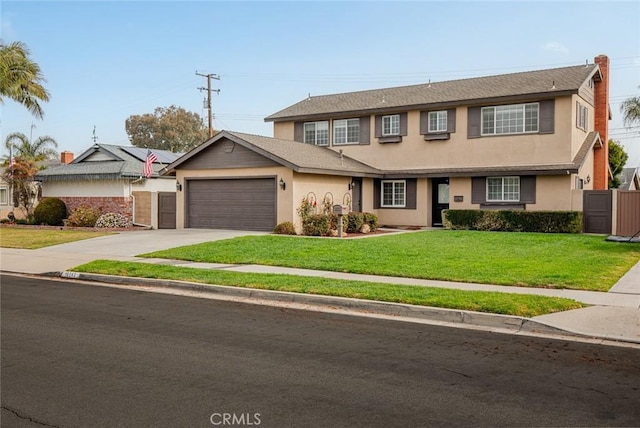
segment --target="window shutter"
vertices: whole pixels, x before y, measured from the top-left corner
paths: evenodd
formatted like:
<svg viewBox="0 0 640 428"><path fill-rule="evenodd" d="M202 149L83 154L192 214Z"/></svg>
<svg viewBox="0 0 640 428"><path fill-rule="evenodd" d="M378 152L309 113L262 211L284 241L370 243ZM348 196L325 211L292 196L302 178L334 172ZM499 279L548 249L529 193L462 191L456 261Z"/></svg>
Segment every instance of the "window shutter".
<svg viewBox="0 0 640 428"><path fill-rule="evenodd" d="M474 204L482 204L486 202L486 177L472 177L472 189L471 202Z"/></svg>
<svg viewBox="0 0 640 428"><path fill-rule="evenodd" d="M481 136L481 107L468 107L468 133L467 138L477 138Z"/></svg>
<svg viewBox="0 0 640 428"><path fill-rule="evenodd" d="M376 118L376 138L381 138L382 136L382 115L377 115Z"/></svg>
<svg viewBox="0 0 640 428"><path fill-rule="evenodd" d="M546 100L539 103L539 133L544 134L550 134L554 133L554 110L555 100Z"/></svg>
<svg viewBox="0 0 640 428"><path fill-rule="evenodd" d="M457 109L453 108L447 110L447 132L451 133L455 133L456 123L456 110Z"/></svg>
<svg viewBox="0 0 640 428"><path fill-rule="evenodd" d="M304 123L302 122L297 122L295 123L294 124L294 140L298 142L304 142Z"/></svg>
<svg viewBox="0 0 640 428"><path fill-rule="evenodd" d="M405 136L408 134L407 112L399 114L400 128L400 135Z"/></svg>
<svg viewBox="0 0 640 428"><path fill-rule="evenodd" d="M359 127L360 133L359 140L359 144L370 144L370 116L359 117Z"/></svg>
<svg viewBox="0 0 640 428"><path fill-rule="evenodd" d="M520 202L525 203L532 204L536 202L536 176L520 176Z"/></svg>
<svg viewBox="0 0 640 428"><path fill-rule="evenodd" d="M405 206L406 209L416 209L417 204L416 199L417 201L417 179L413 178L409 178L411 179L406 179L405 189L406 193Z"/></svg>
<svg viewBox="0 0 640 428"><path fill-rule="evenodd" d="M428 134L428 124L429 126L428 120L428 116L429 112L427 111L421 111L420 114L420 135L424 135Z"/></svg>
<svg viewBox="0 0 640 428"><path fill-rule="evenodd" d="M379 209L381 204L380 197L381 199L381 180L379 179L374 179L373 182L373 208L375 209Z"/></svg>

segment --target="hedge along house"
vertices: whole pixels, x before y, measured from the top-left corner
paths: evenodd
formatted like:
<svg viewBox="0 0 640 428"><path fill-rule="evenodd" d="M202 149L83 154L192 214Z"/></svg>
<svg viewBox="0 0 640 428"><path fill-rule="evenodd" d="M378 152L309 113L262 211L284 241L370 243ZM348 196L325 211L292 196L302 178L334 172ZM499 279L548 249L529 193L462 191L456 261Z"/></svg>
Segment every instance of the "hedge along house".
<svg viewBox="0 0 640 428"><path fill-rule="evenodd" d="M315 201L319 212L324 199L330 204L350 205L359 210L362 201L352 199L360 180L383 176L378 170L333 150L297 142L235 132L221 131L215 136L169 165L167 174L176 176L177 182L177 210L176 223L178 228L204 228L271 231L279 222L292 221L300 228L297 212L304 198Z"/></svg>
<svg viewBox="0 0 640 428"><path fill-rule="evenodd" d="M104 144L95 144L76 158L69 152L63 152L61 156L61 165L50 167L37 173L35 179L42 183L42 197L60 197L65 203L69 212L79 206L90 206L104 213L113 212L122 214L135 224L162 228L162 215L163 211L162 202L163 196L168 197L169 210L175 214L175 179L160 174L161 170L177 158L179 154L157 149L150 150L159 158L153 165L153 174L148 179L142 175L148 149ZM165 225L176 227L169 222Z"/></svg>
<svg viewBox="0 0 640 428"><path fill-rule="evenodd" d="M365 163L378 170L381 177L366 178L355 188L363 207L377 214L381 224L428 226L442 224L441 210L446 209L477 209L582 210L582 190L607 189L608 169L608 122L610 115L608 100L608 58L602 55L595 58L594 64L365 91L309 97L266 118L274 124L274 137L324 147Z"/></svg>

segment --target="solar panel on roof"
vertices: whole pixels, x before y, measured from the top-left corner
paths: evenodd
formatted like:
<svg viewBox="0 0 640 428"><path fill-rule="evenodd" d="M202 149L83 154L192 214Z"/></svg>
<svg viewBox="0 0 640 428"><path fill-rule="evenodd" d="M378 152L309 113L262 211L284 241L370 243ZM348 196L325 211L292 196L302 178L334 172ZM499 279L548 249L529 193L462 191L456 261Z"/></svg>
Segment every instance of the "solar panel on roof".
<svg viewBox="0 0 640 428"><path fill-rule="evenodd" d="M162 150L151 149L152 152L157 155L158 161L154 163L161 163L166 165L171 163L177 159L181 154L174 153ZM147 151L150 150L146 148L134 147L122 147L122 151L123 150L141 161L145 162L147 155Z"/></svg>

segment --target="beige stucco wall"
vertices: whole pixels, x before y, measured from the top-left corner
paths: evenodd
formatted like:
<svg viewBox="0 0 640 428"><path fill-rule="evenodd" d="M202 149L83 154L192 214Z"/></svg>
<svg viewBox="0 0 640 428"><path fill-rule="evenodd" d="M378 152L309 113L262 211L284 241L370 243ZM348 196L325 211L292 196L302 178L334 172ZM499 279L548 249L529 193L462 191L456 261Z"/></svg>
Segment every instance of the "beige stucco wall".
<svg viewBox="0 0 640 428"><path fill-rule="evenodd" d="M182 185L182 191L176 192L176 227L183 230L185 223L185 189L184 184L186 180L193 178L212 178L223 177L227 178L258 177L264 177L275 176L278 183L281 177L286 182L286 188L283 192L277 184L277 224L286 221L294 221L291 208L293 201L293 188L292 183L293 172L289 169L285 167L270 167L266 168L245 168L225 169L203 170L176 170L176 181Z"/></svg>
<svg viewBox="0 0 640 428"><path fill-rule="evenodd" d="M351 209L351 192L348 187L349 182L351 181L351 177L303 174L293 172L293 203L291 213L296 230L301 231L301 221L297 211L301 204L303 199L316 200L317 204L316 209L316 213L321 214L323 211L322 203L325 198L333 205L348 205Z"/></svg>
<svg viewBox="0 0 640 428"><path fill-rule="evenodd" d="M578 95L573 95L571 98L571 136L572 158L575 156L582 146L588 133L595 129L595 121L594 116L595 114L593 105L588 101ZM579 102L588 109L587 126L587 130L585 131L577 127L577 118L578 112L576 106L576 102ZM592 171L590 175L594 175Z"/></svg>
<svg viewBox="0 0 640 428"><path fill-rule="evenodd" d="M371 145L348 145L330 146L335 150L342 149L345 154L380 168L386 169L467 167L505 165L526 165L570 162L575 154L575 141L583 141L577 133L575 125L575 99L571 95L555 99L555 129L553 134L528 134L488 137L467 139L467 107L457 107L456 112L456 132L452 133L450 140L426 142L420 132L420 112L416 110L408 112L408 135L404 136L401 143L380 144L375 137L375 117L371 116L370 125ZM293 140L294 122L274 123L274 137Z"/></svg>
<svg viewBox="0 0 640 428"><path fill-rule="evenodd" d="M126 197L130 195L129 190L129 183L125 181L103 180L94 180L90 181L76 181L44 182L42 186L42 193L43 197Z"/></svg>

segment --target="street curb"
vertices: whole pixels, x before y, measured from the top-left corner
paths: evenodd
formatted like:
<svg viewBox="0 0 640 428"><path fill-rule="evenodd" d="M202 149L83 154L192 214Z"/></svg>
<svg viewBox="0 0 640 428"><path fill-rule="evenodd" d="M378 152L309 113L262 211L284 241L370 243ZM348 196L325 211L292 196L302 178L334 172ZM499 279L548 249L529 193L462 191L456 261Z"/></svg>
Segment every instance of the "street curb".
<svg viewBox="0 0 640 428"><path fill-rule="evenodd" d="M175 288L187 290L205 292L228 297L261 299L279 302L317 305L335 308L364 311L376 314L483 327L504 329L516 332L567 336L597 339L601 338L560 329L528 318L496 314L395 303L339 297L255 289L227 286L196 283L172 280L129 277L65 271L61 272L51 272L44 275L72 279L115 284L162 288Z"/></svg>

